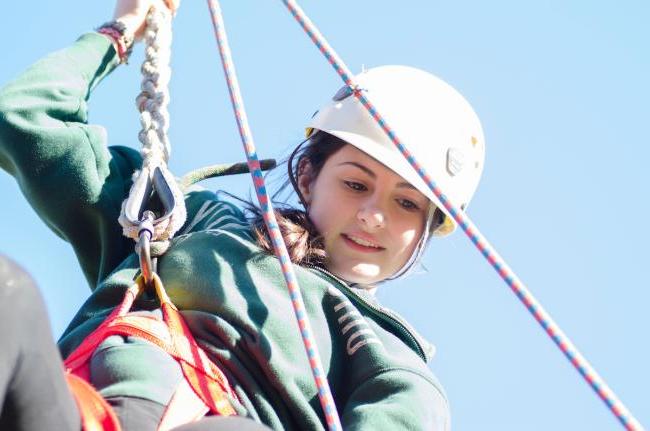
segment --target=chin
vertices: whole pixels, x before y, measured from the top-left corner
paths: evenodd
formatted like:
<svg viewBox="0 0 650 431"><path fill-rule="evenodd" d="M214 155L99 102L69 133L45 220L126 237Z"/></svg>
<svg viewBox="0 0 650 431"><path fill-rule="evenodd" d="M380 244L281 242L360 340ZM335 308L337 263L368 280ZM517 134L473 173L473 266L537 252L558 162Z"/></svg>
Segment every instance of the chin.
<svg viewBox="0 0 650 431"><path fill-rule="evenodd" d="M358 264L353 267L338 271L331 270L333 273L343 279L349 282L366 285L371 285L383 280L385 277L381 276L380 270L376 265L368 264Z"/></svg>

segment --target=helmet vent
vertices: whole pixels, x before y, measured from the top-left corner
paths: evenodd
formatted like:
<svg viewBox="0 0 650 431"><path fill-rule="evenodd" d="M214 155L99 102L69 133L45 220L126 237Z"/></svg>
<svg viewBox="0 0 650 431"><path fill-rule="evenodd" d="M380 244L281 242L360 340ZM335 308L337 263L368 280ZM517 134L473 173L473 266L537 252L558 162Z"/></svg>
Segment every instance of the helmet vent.
<svg viewBox="0 0 650 431"><path fill-rule="evenodd" d="M453 147L448 149L447 154L447 169L450 175L453 176L457 175L463 168L465 160L465 156L462 150L458 148Z"/></svg>

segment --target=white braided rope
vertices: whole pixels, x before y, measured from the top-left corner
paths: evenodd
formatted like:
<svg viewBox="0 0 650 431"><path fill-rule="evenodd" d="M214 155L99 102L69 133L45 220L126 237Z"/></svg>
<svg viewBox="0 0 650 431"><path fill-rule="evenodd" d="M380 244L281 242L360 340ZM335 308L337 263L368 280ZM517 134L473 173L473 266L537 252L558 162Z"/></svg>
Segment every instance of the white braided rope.
<svg viewBox="0 0 650 431"><path fill-rule="evenodd" d="M169 101L168 87L171 75L170 63L172 34L171 27L172 16L169 11L152 9L147 16L147 25L144 37L145 45L145 59L141 68L142 75L141 92L136 99L136 104L140 112L141 130L138 136L142 145L141 154L143 158L142 168L133 175L134 185L139 177L143 175L151 179L156 168L159 168L170 187L176 202L176 207L170 217L154 223L154 231L152 240L168 240L182 227L187 216L182 193L167 165L171 149L167 133L169 125L169 114L167 108ZM127 199L124 200L118 221L123 228L123 235L138 240L139 225L131 223L126 216L125 211ZM133 194L133 186L129 194Z"/></svg>

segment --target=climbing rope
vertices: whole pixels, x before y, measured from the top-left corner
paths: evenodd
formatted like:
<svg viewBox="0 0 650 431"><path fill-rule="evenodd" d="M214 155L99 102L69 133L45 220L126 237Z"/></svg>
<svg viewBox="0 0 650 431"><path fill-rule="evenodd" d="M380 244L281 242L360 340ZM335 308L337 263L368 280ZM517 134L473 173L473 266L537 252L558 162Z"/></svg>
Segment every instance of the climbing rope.
<svg viewBox="0 0 650 431"><path fill-rule="evenodd" d="M143 158L142 169L134 173L134 181L128 197L123 203L119 220L125 236L138 240L142 231L143 213L147 206L153 189L160 195L165 211L163 215L154 219L146 229L149 233L152 241L163 242L169 241L185 222L186 216L183 194L167 166L170 153L170 145L167 133L169 125L169 114L167 108L169 101L168 87L171 75L170 61L172 32L171 27L172 16L168 10L159 10L152 8L147 16L147 24L144 37L145 43L145 59L141 68L142 75L141 92L136 99L136 104L140 114L141 130L138 136L142 146L141 154Z"/></svg>
<svg viewBox="0 0 650 431"><path fill-rule="evenodd" d="M325 373L323 369L318 351L307 316L304 303L288 252L276 220L270 197L268 196L247 117L228 43L220 7L217 0L207 0L211 14L214 30L234 112L258 199L266 226L272 240L275 253L280 261L282 270L289 292L292 304L317 389L319 398L329 430L341 430L342 427Z"/></svg>
<svg viewBox="0 0 650 431"><path fill-rule="evenodd" d="M353 80L353 75L300 7L292 0L282 0L285 5L296 20L323 54L355 96L359 100L401 153L442 203L471 241L488 261L534 317L553 341L626 429L630 431L640 431L644 428L632 415L558 326L507 264L497 253L465 213L449 201L430 176L409 151L364 93L358 90Z"/></svg>

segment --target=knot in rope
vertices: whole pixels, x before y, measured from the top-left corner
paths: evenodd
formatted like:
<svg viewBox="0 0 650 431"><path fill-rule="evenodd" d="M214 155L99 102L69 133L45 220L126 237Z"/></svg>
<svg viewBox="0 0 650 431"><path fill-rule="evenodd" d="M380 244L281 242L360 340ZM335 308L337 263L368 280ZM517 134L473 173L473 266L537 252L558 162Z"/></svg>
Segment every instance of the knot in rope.
<svg viewBox="0 0 650 431"><path fill-rule="evenodd" d="M172 34L171 29L172 16L168 10L151 9L147 17L147 26L144 37L145 45L145 59L141 67L142 78L141 91L136 100L136 105L140 113L141 130L138 137L142 145L141 154L143 159L142 168L133 174L133 184L128 197L123 203L119 222L123 229L123 235L138 241L140 221L127 216L126 209L133 200L139 199L143 209L150 196L145 190L149 191L151 184L155 184L153 175L157 172L162 175L175 204L172 212L154 220L153 241L165 241L171 238L185 222L186 214L182 192L175 179L167 167L171 149L167 133L169 126L169 114L167 109L169 101L169 92L168 87L171 75L170 63Z"/></svg>

